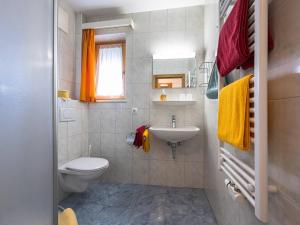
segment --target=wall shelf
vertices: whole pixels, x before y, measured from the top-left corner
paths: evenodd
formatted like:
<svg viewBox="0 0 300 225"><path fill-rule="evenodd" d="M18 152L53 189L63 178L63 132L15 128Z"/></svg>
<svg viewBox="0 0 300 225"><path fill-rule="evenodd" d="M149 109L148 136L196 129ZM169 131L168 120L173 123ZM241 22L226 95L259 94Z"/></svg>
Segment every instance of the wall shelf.
<svg viewBox="0 0 300 225"><path fill-rule="evenodd" d="M186 101L178 100L168 100L164 101L156 100L152 100L153 103L159 105L174 106L182 106L194 104L198 101L195 100Z"/></svg>

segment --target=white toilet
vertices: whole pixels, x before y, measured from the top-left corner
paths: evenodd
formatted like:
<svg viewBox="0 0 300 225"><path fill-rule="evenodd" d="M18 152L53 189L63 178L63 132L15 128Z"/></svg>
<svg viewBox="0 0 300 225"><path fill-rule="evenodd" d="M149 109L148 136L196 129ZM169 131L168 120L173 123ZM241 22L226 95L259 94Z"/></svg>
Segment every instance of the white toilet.
<svg viewBox="0 0 300 225"><path fill-rule="evenodd" d="M89 183L96 181L105 171L109 166L108 160L102 158L88 157L82 157L68 162L59 167L59 182L61 187L63 191L68 192L84 192L87 188Z"/></svg>

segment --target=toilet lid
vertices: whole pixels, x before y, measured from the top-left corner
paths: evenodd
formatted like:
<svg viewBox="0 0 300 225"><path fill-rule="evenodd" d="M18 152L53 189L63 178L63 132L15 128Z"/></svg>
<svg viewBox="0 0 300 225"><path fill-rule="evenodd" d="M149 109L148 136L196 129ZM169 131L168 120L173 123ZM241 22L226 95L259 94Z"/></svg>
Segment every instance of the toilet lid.
<svg viewBox="0 0 300 225"><path fill-rule="evenodd" d="M93 171L108 167L108 163L109 164L107 160L102 158L85 157L81 157L81 158L76 159L69 162L65 164L65 168L70 170L77 171Z"/></svg>

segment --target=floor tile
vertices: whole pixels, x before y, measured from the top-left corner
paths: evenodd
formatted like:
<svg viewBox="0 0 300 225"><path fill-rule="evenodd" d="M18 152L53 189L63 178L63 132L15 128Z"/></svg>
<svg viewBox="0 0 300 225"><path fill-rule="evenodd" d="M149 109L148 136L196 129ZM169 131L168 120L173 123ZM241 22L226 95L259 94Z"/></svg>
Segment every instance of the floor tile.
<svg viewBox="0 0 300 225"><path fill-rule="evenodd" d="M124 184L118 184L98 183L90 186L86 192L71 195L59 204L66 208L69 207L74 209L77 215L79 225L184 225L216 225L215 217L207 199L202 189L186 188L176 188L146 185Z"/></svg>

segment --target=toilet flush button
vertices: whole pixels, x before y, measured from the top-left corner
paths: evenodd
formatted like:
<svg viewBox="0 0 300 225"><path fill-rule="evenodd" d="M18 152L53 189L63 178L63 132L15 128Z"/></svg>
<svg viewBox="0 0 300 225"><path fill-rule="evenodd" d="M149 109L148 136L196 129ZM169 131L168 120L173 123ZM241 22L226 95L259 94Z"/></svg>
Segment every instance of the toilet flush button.
<svg viewBox="0 0 300 225"><path fill-rule="evenodd" d="M70 108L61 108L60 111L60 121L62 122L73 121L75 120L74 113L74 109Z"/></svg>

